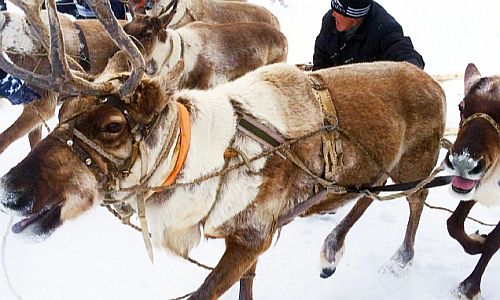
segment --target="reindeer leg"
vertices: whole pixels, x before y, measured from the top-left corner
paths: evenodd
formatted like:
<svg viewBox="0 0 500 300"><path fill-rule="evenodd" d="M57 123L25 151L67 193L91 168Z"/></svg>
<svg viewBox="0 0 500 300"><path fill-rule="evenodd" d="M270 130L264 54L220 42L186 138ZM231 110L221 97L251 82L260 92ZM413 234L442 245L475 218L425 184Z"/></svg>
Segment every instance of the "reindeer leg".
<svg viewBox="0 0 500 300"><path fill-rule="evenodd" d="M32 102L32 104L24 106L22 113L13 124L0 134L0 154L4 152L7 147L15 141L27 134L41 122L41 118L49 119L54 114L56 105L56 101L47 97Z"/></svg>
<svg viewBox="0 0 500 300"><path fill-rule="evenodd" d="M257 266L257 262L255 262L245 273L243 278L240 279L240 285L239 300L252 300L253 298L253 280L255 276L256 266Z"/></svg>
<svg viewBox="0 0 500 300"><path fill-rule="evenodd" d="M32 149L40 142L42 133L42 128L40 125L35 128L28 134L28 138L29 140L31 149Z"/></svg>
<svg viewBox="0 0 500 300"><path fill-rule="evenodd" d="M320 264L321 269L320 276L323 278L328 278L334 273L339 262L343 254L344 248L344 241L347 234L350 229L354 224L363 214L373 201L371 198L363 197L359 199L351 210L333 230L326 238L323 244L320 255L321 265Z"/></svg>
<svg viewBox="0 0 500 300"><path fill-rule="evenodd" d="M241 238L236 239L226 238L226 249L224 254L219 262L212 272L208 276L198 290L191 295L188 299L217 299L235 283L242 277L245 272L253 267L256 263L258 256L270 246L273 235L269 235L265 240L257 242L253 240L245 245L241 244L242 240ZM246 236L254 236L259 235L254 233Z"/></svg>
<svg viewBox="0 0 500 300"><path fill-rule="evenodd" d="M402 244L396 252L391 259L391 261L401 268L405 267L410 263L414 256L414 246L416 234L420 219L422 213L425 200L429 190L424 189L417 192L407 197L408 205L409 203L410 212L404 240ZM392 269L393 272L397 270Z"/></svg>
<svg viewBox="0 0 500 300"><path fill-rule="evenodd" d="M485 239L483 246L482 254L476 266L471 274L462 282L459 284L458 291L461 295L465 295L469 299L479 299L480 293L480 287L482 276L484 272L487 265L492 257L498 250L500 246L500 224L499 222L495 228ZM465 201L461 201L460 205L461 203Z"/></svg>
<svg viewBox="0 0 500 300"><path fill-rule="evenodd" d="M475 205L476 201L472 200L468 201L461 201L453 213L447 221L447 225L448 231L451 237L458 241L461 245L466 253L473 255L478 254L482 252L484 245L482 240L472 238L468 235L466 233L464 229L464 222L471 209Z"/></svg>

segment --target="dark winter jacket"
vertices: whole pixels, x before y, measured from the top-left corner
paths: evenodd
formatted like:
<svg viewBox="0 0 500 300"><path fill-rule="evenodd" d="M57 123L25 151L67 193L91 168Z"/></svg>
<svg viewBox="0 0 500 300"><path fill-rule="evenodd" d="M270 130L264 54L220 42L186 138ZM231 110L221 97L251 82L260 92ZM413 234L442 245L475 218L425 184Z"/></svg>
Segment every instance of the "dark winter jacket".
<svg viewBox="0 0 500 300"><path fill-rule="evenodd" d="M329 10L323 18L321 31L316 39L313 60L314 65L313 70L353 63L380 61L382 60L397 61L406 61L424 69L424 62L422 56L414 49L410 38L404 36L402 28L398 22L381 6L374 1L372 7L363 22L350 38L346 38L346 33L337 32L335 25L335 21L332 15L332 10Z"/></svg>

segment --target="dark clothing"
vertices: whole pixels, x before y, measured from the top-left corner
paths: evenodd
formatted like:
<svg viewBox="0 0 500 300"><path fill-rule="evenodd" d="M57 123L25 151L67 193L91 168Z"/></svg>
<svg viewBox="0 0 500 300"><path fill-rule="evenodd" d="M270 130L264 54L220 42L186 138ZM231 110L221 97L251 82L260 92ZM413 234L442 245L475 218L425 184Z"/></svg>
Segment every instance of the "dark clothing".
<svg viewBox="0 0 500 300"><path fill-rule="evenodd" d="M22 104L26 104L31 102L41 97L38 93L27 86L23 82L23 81L11 75L6 73L0 69L0 96L9 100L13 105Z"/></svg>
<svg viewBox="0 0 500 300"><path fill-rule="evenodd" d="M75 2L77 13L76 18L79 19L92 19L96 18L94 13L87 5L83 0L76 0ZM110 0L110 4L113 12L116 18L119 19L126 19L126 10L125 3L120 0Z"/></svg>
<svg viewBox="0 0 500 300"><path fill-rule="evenodd" d="M313 59L313 70L354 63L368 62L388 60L389 61L406 61L415 65L423 70L425 64L421 55L414 50L410 37L404 37L402 28L398 22L381 6L374 1L372 7L366 16L363 22L356 30L353 34L347 34L343 32L337 32L335 24L335 20L332 14L332 10L329 10L323 18L321 30L315 41L315 47Z"/></svg>

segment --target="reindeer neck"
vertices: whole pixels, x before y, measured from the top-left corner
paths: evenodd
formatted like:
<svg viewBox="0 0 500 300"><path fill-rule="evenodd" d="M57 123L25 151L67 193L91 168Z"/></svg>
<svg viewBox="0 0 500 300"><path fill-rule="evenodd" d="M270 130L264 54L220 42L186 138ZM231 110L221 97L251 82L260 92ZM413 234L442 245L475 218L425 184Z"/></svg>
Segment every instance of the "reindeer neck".
<svg viewBox="0 0 500 300"><path fill-rule="evenodd" d="M183 41L179 33L174 30L168 29L167 34L168 38L163 45L163 47L158 47L155 53L157 57L163 56L161 64L158 71L159 75L163 70L163 72L167 71L175 66L183 56L184 48Z"/></svg>

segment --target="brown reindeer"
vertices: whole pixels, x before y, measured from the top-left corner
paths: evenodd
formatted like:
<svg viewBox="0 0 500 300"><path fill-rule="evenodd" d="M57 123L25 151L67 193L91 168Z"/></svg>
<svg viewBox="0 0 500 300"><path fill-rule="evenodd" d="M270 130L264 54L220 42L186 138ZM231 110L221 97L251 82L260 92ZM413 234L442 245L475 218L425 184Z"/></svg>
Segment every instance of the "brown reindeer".
<svg viewBox="0 0 500 300"><path fill-rule="evenodd" d="M96 81L82 85L83 79L67 70L64 55L51 55L53 73L51 78L38 78L0 58L0 66L15 71L18 76L40 86L54 87L54 78L66 82L56 87L61 90L80 91L81 97L66 100L61 108L58 127L35 147L26 158L0 179L0 210L23 218L11 228L17 234L47 236L66 220L78 217L98 201L123 201L135 206L143 225L149 224L153 244L185 257L202 237L226 239L226 249L218 264L190 299L216 299L243 277L241 299L251 299L252 279L247 277L254 273L259 256L268 249L275 231L299 212L308 210L302 215L329 211L360 197L359 193L336 193L335 186L365 187L385 182L388 177L399 183L427 177L437 161L440 138L444 132L445 96L438 83L421 70L407 63L384 62L361 64L322 70L308 75L294 66L279 64L264 66L234 81L206 90L176 90L183 73L182 60L169 72L154 78L140 77L141 67L136 48L125 43L123 31L106 26L116 38L117 44L133 62L132 76L128 77L126 59L116 56ZM345 233L371 202L368 198L363 198L336 230L336 239L327 239L323 252L323 268L329 270L337 264ZM413 255L413 242L427 191L422 190L408 197L410 218L404 242L395 256L396 263L407 264ZM328 130L337 130L343 151L331 182L322 178L325 167L321 134ZM335 101L337 126L325 126L322 108L313 89L312 77L322 82ZM52 53L61 47L53 1L49 0ZM268 145L244 130L249 123L269 134L272 144L283 144L271 152ZM102 8L96 10L100 20L111 18L112 12ZM307 210L314 203L306 199L318 199L320 203ZM88 2L95 7L98 0Z"/></svg>
<svg viewBox="0 0 500 300"><path fill-rule="evenodd" d="M0 26L2 49L8 51L9 57L15 64L39 74L50 74L50 66L47 54L46 33L35 30L43 27L39 24L43 22L40 17L44 16L39 13L43 0L37 0L31 3L18 0L14 0L13 3L24 10L24 15L4 11L0 15ZM83 66L89 74L97 74L103 71L109 59L118 49L97 20L79 20L73 21L61 14L61 24L67 53ZM48 89L37 89L42 98L23 108L23 112L13 124L0 134L0 155L13 142L29 133L30 144L34 146L41 139L41 123L54 115L58 97ZM81 45L85 45L82 49Z"/></svg>
<svg viewBox="0 0 500 300"><path fill-rule="evenodd" d="M237 78L263 65L286 61L287 53L287 41L283 33L266 24L258 23L210 24L199 22L191 23L177 30L165 29L174 14L169 13L158 17L142 15L136 16L134 20L124 26L125 32L135 38L142 52L146 65L146 70L149 75L157 75L161 72L165 72L177 64L181 58L185 61L185 68L181 88L190 88L205 89Z"/></svg>
<svg viewBox="0 0 500 300"><path fill-rule="evenodd" d="M279 30L279 20L269 10L259 5L237 1L201 0L129 0L128 4L136 14L144 12L149 15L160 15L164 10L172 7L176 7L176 12L168 27L175 29L196 21L201 21L212 24L239 23L265 23Z"/></svg>
<svg viewBox="0 0 500 300"><path fill-rule="evenodd" d="M477 201L487 206L498 204L500 199L500 76L482 77L474 64L469 64L465 72L464 82L465 84L463 101L459 104L461 120L459 132L451 150L448 154L447 166L456 175L452 181L452 190L462 199L473 199L461 201L447 222L449 234L460 243L466 252L473 255L481 254L479 261L473 271L458 287L459 294L468 299L480 299L480 289L481 279L487 265L491 258L498 250L500 246L500 223L487 235L472 234L467 236L464 229L464 221L472 208Z"/></svg>

